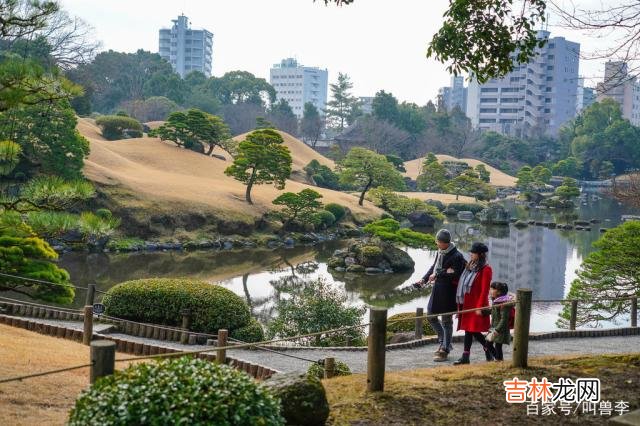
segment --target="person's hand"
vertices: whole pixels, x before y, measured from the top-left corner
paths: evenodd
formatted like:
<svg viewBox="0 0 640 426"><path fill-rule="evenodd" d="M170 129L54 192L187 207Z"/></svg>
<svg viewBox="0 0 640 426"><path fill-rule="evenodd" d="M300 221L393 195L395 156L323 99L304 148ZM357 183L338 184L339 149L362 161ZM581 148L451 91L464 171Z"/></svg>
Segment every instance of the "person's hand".
<svg viewBox="0 0 640 426"><path fill-rule="evenodd" d="M413 287L416 288L421 288L425 285L425 281L422 279L413 284Z"/></svg>
<svg viewBox="0 0 640 426"><path fill-rule="evenodd" d="M453 268L449 267L446 271L446 273L447 273L451 274L455 272Z"/></svg>
<svg viewBox="0 0 640 426"><path fill-rule="evenodd" d="M433 274L429 277L428 282L434 282L436 278L436 276L437 275Z"/></svg>
<svg viewBox="0 0 640 426"><path fill-rule="evenodd" d="M477 310L475 311L474 311L476 315L481 316L482 316L482 312L481 310Z"/></svg>

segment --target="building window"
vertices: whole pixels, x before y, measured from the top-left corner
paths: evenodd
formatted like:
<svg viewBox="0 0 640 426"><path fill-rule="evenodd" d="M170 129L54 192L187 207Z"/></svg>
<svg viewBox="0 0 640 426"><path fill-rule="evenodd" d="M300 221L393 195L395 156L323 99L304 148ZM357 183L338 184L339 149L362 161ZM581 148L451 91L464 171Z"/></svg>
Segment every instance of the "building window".
<svg viewBox="0 0 640 426"><path fill-rule="evenodd" d="M516 103L518 102L518 98L501 98L501 103Z"/></svg>
<svg viewBox="0 0 640 426"><path fill-rule="evenodd" d="M480 103L497 103L497 98L481 98L480 101Z"/></svg>
<svg viewBox="0 0 640 426"><path fill-rule="evenodd" d="M549 71L553 70L555 68L551 65L550 65L545 68Z"/></svg>
<svg viewBox="0 0 640 426"><path fill-rule="evenodd" d="M480 111L480 113L497 113L497 108L481 108Z"/></svg>
<svg viewBox="0 0 640 426"><path fill-rule="evenodd" d="M546 78L546 81L553 81L553 77L550 76Z"/></svg>
<svg viewBox="0 0 640 426"><path fill-rule="evenodd" d="M517 92L520 90L517 88L502 88L501 91L503 93L510 93Z"/></svg>
<svg viewBox="0 0 640 426"><path fill-rule="evenodd" d="M481 91L481 93L493 93L498 92L498 88L482 88Z"/></svg>
<svg viewBox="0 0 640 426"><path fill-rule="evenodd" d="M494 123L497 121L494 119L488 119L484 118L486 119L481 119L478 121L482 124Z"/></svg>

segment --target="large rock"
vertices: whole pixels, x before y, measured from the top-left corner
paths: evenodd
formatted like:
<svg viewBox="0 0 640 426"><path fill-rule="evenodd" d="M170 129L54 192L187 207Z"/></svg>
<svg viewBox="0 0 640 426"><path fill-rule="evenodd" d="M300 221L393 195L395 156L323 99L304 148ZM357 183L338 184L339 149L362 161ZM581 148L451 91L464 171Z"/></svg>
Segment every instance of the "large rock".
<svg viewBox="0 0 640 426"><path fill-rule="evenodd" d="M390 339L388 343L391 344L403 343L408 342L415 340L415 332L402 332L400 333L394 333Z"/></svg>
<svg viewBox="0 0 640 426"><path fill-rule="evenodd" d="M434 218L425 212L413 212L408 215L407 218L414 226L419 227L433 227L436 222Z"/></svg>
<svg viewBox="0 0 640 426"><path fill-rule="evenodd" d="M383 248L383 255L384 259L388 262L391 268L395 272L401 272L413 270L415 263L408 253L390 244L385 244Z"/></svg>
<svg viewBox="0 0 640 426"><path fill-rule="evenodd" d="M264 382L264 385L276 396L282 401L282 414L288 425L301 425L320 426L325 424L329 414L329 405L327 400L325 391L319 379L313 376L302 373L281 373L273 376Z"/></svg>
<svg viewBox="0 0 640 426"><path fill-rule="evenodd" d="M358 263L366 267L375 267L383 260L383 256L382 249L375 245L366 245L359 248L357 252L357 257Z"/></svg>

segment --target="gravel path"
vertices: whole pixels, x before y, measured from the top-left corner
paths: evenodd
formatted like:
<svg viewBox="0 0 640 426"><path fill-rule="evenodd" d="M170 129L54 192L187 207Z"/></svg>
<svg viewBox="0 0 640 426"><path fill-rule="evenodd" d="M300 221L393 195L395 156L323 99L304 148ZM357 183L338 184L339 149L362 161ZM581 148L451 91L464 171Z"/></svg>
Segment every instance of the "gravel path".
<svg viewBox="0 0 640 426"><path fill-rule="evenodd" d="M298 350L287 350L279 354L260 350L232 349L227 351L229 357L236 358L267 366L276 370L285 372L306 370L311 362L293 358L285 355L291 355L312 360L316 360L333 357L346 363L353 372L366 372L367 351L358 351ZM594 354L636 352L640 350L640 335L628 336L578 338L562 338L543 340L533 340L529 342L529 357L548 355L573 354ZM462 348L462 343L456 343L448 361L443 363L433 361L433 352L438 348L435 344L409 349L397 349L386 352L386 367L388 371L421 368L427 368L450 364L461 356ZM199 350L207 347L199 345L184 345L174 342L162 342L161 345L183 350ZM471 362L484 362L484 353L476 341L471 350ZM110 336L136 341L151 343L155 340L114 333ZM511 346L503 346L505 360L511 360Z"/></svg>
<svg viewBox="0 0 640 426"><path fill-rule="evenodd" d="M336 351L317 349L293 350L289 349L279 354L256 349L232 349L227 351L228 356L266 366L282 372L307 370L310 361L299 360L288 355L316 361L330 356L346 363L353 372L366 372L367 351ZM548 355L575 354L595 354L636 352L640 351L640 334L630 336L620 336L577 338L558 338L542 340L530 340L529 345L529 357ZM461 356L462 343L454 343L454 349L447 362L439 363L432 360L437 344L430 344L416 348L391 350L386 352L386 363L387 371L426 368L450 364ZM109 336L137 342L158 344L162 346L188 351L207 349L202 345L183 345L177 342L159 341L118 333L109 333ZM37 319L39 323L65 326L70 328L82 330L83 326L81 322ZM474 342L471 352L471 362L484 362L484 354L478 343ZM97 323L94 326L94 332L100 334L111 325ZM503 346L505 360L510 360L512 346Z"/></svg>

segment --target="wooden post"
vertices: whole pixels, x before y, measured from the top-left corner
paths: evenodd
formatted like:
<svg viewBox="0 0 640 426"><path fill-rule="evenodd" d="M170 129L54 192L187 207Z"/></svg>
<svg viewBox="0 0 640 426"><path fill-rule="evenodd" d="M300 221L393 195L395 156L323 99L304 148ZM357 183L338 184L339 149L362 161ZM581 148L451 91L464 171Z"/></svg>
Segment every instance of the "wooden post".
<svg viewBox="0 0 640 426"><path fill-rule="evenodd" d="M86 295L86 300L85 305L91 305L91 307L94 303L95 291L95 284L89 284L88 287Z"/></svg>
<svg viewBox="0 0 640 426"><path fill-rule="evenodd" d="M189 309L185 309L181 311L182 317L182 329L185 330L181 333L180 340L181 344L188 344L189 333L188 332L190 328L191 322L191 310Z"/></svg>
<svg viewBox="0 0 640 426"><path fill-rule="evenodd" d="M217 347L223 347L227 346L228 330L224 329L219 329L218 332ZM225 364L226 360L226 349L216 350L216 362L220 364Z"/></svg>
<svg viewBox="0 0 640 426"><path fill-rule="evenodd" d="M84 318L83 341L83 345L90 345L92 339L93 329L93 306L84 306Z"/></svg>
<svg viewBox="0 0 640 426"><path fill-rule="evenodd" d="M384 387L385 359L385 349L387 314L387 310L370 308L370 320L368 341L367 374L367 391L383 391Z"/></svg>
<svg viewBox="0 0 640 426"><path fill-rule="evenodd" d="M570 324L569 326L570 330L575 330L576 328L577 317L578 301L576 300L572 300L571 303L570 320Z"/></svg>
<svg viewBox="0 0 640 426"><path fill-rule="evenodd" d="M345 340L345 347L350 347L351 345L351 337L350 335L346 335Z"/></svg>
<svg viewBox="0 0 640 426"><path fill-rule="evenodd" d="M115 367L115 362L116 342L105 340L98 340L91 343L90 348L90 360L92 364L90 371L90 383L93 384L98 378L113 374Z"/></svg>
<svg viewBox="0 0 640 426"><path fill-rule="evenodd" d="M331 357L327 357L324 361L324 377L325 379L329 379L335 376L335 358Z"/></svg>
<svg viewBox="0 0 640 426"><path fill-rule="evenodd" d="M636 296L631 299L631 327L637 327L637 321L638 313L637 315L638 307L638 297Z"/></svg>
<svg viewBox="0 0 640 426"><path fill-rule="evenodd" d="M528 364L528 345L530 322L532 294L532 290L527 288L522 288L517 290L517 302L514 331L513 356L512 365L516 368L527 368Z"/></svg>
<svg viewBox="0 0 640 426"><path fill-rule="evenodd" d="M424 318L416 318L415 321L415 339L418 340L422 339L423 327ZM416 307L416 317L422 317L424 314L423 309L422 307L418 307L417 309Z"/></svg>

